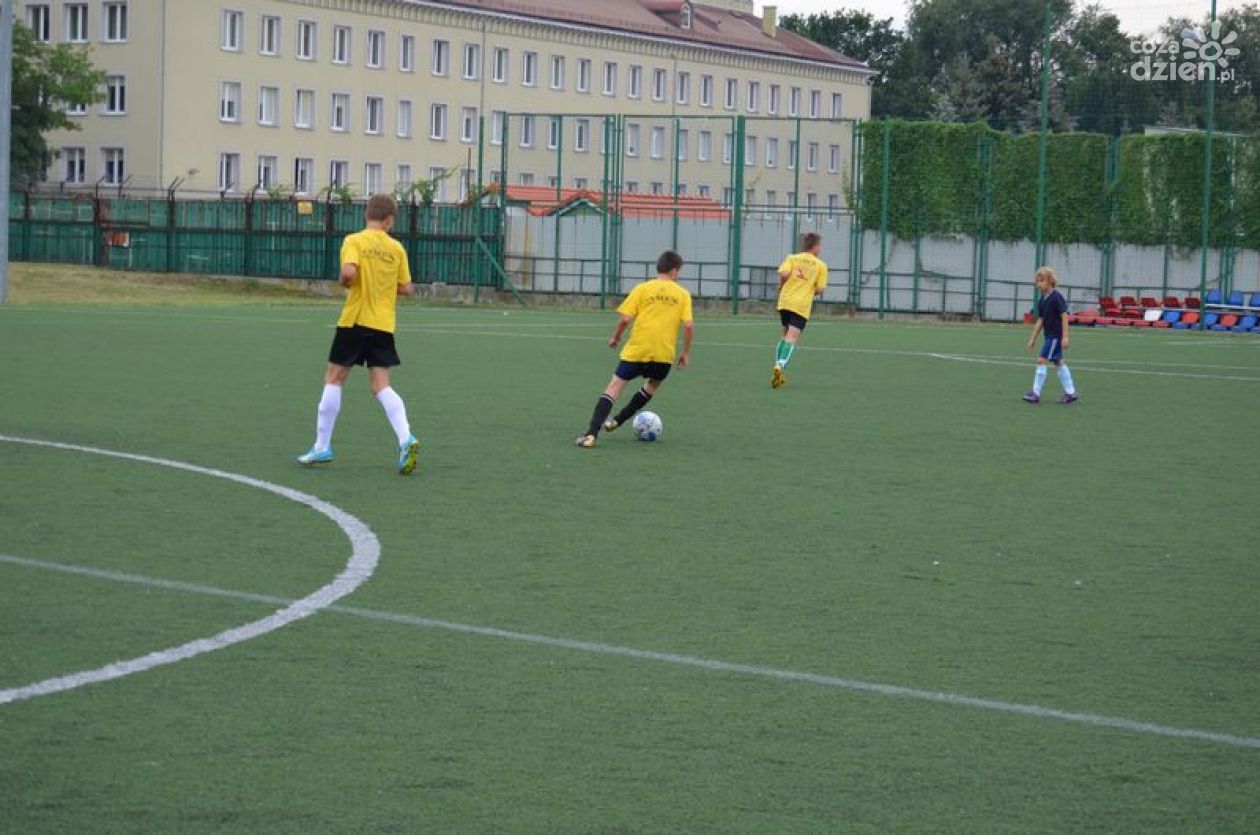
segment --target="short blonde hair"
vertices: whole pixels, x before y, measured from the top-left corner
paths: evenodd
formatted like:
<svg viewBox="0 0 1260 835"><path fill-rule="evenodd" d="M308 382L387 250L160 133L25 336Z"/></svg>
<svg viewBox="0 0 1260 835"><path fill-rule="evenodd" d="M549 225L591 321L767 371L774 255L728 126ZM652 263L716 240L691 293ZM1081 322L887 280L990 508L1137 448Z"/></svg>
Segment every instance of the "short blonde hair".
<svg viewBox="0 0 1260 835"><path fill-rule="evenodd" d="M1036 270L1034 277L1034 281L1043 278L1047 280L1050 286L1057 287L1057 276L1054 270L1048 266L1042 266Z"/></svg>

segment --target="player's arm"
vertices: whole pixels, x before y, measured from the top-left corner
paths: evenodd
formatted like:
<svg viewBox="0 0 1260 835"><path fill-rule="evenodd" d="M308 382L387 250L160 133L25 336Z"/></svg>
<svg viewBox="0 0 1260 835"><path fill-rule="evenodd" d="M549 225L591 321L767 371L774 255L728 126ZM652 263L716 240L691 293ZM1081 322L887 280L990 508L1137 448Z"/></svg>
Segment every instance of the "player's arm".
<svg viewBox="0 0 1260 835"><path fill-rule="evenodd" d="M1065 349L1069 347L1069 316L1065 309L1060 315L1061 317L1062 347Z"/></svg>
<svg viewBox="0 0 1260 835"><path fill-rule="evenodd" d="M339 284L343 287L350 288L357 277L358 271L358 265L355 263L343 263L340 270L339 279Z"/></svg>
<svg viewBox="0 0 1260 835"><path fill-rule="evenodd" d="M683 348L678 358L678 366L681 368L687 367L690 363L690 355L694 334L694 324L691 320L683 323L684 342Z"/></svg>
<svg viewBox="0 0 1260 835"><path fill-rule="evenodd" d="M1035 341L1043 327L1043 321L1039 316L1035 321L1032 332L1028 340L1027 345L1029 352L1033 349Z"/></svg>
<svg viewBox="0 0 1260 835"><path fill-rule="evenodd" d="M413 282L408 260L405 251L399 246L398 250L401 255L401 260L399 272L397 280L397 295L402 296L414 296L416 292Z"/></svg>
<svg viewBox="0 0 1260 835"><path fill-rule="evenodd" d="M616 348L619 343L621 338L632 319L630 316L624 314L620 315L608 344L610 348Z"/></svg>

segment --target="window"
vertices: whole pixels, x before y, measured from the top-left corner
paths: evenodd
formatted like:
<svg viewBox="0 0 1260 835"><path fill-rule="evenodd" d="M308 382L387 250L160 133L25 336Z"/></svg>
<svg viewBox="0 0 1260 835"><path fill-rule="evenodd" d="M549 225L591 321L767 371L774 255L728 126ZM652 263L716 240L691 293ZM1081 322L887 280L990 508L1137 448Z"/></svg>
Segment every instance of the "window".
<svg viewBox="0 0 1260 835"><path fill-rule="evenodd" d="M416 40L414 35L401 35L399 45L399 70L403 72L414 72L416 64Z"/></svg>
<svg viewBox="0 0 1260 835"><path fill-rule="evenodd" d="M331 93L330 128L334 131L347 131L349 122L349 95L344 93Z"/></svg>
<svg viewBox="0 0 1260 835"><path fill-rule="evenodd" d="M818 166L819 148L819 143L815 142L810 142L807 146L807 171L816 171Z"/></svg>
<svg viewBox="0 0 1260 835"><path fill-rule="evenodd" d="M733 155L734 138L732 133L724 133L723 162L728 164L732 161Z"/></svg>
<svg viewBox="0 0 1260 835"><path fill-rule="evenodd" d="M700 105L704 107L711 107L713 99L713 77L710 75L702 75L700 81Z"/></svg>
<svg viewBox="0 0 1260 835"><path fill-rule="evenodd" d="M106 80L106 96L104 104L104 113L110 115L122 115L126 113L126 83L125 76L119 75L107 75Z"/></svg>
<svg viewBox="0 0 1260 835"><path fill-rule="evenodd" d="M624 184L624 189L626 193L632 193L630 194L638 193L639 189L638 182L636 181L626 181Z"/></svg>
<svg viewBox="0 0 1260 835"><path fill-rule="evenodd" d="M403 163L397 165L395 181L397 187L409 187L412 182L412 167L408 164Z"/></svg>
<svg viewBox="0 0 1260 835"><path fill-rule="evenodd" d="M279 88L270 86L262 86L259 91L258 121L260 125L272 126L277 125L279 105Z"/></svg>
<svg viewBox="0 0 1260 835"><path fill-rule="evenodd" d="M465 168L460 171L458 176L459 190L459 200L464 200L469 197L474 181L475 172L470 168Z"/></svg>
<svg viewBox="0 0 1260 835"><path fill-rule="evenodd" d="M828 172L833 174L839 171L841 155L841 147L837 144L829 145L828 166Z"/></svg>
<svg viewBox="0 0 1260 835"><path fill-rule="evenodd" d="M697 157L698 161L709 161L712 157L712 135L711 131L703 130L699 132L698 139Z"/></svg>
<svg viewBox="0 0 1260 835"><path fill-rule="evenodd" d="M745 136L745 158L744 162L747 167L756 166L757 137L753 136Z"/></svg>
<svg viewBox="0 0 1260 835"><path fill-rule="evenodd" d="M755 202L755 189L751 188L745 189L744 202L744 206L752 206Z"/></svg>
<svg viewBox="0 0 1260 835"><path fill-rule="evenodd" d="M331 160L329 166L329 186L345 186L349 185L349 162L342 160Z"/></svg>
<svg viewBox="0 0 1260 835"><path fill-rule="evenodd" d="M437 140L446 140L447 107L445 103L431 103L430 114L430 139Z"/></svg>
<svg viewBox="0 0 1260 835"><path fill-rule="evenodd" d="M549 117L549 129L547 147L552 150L558 149L561 145L563 128L563 123L561 117L555 116Z"/></svg>
<svg viewBox="0 0 1260 835"><path fill-rule="evenodd" d="M506 83L508 76L509 49L499 47L494 49L492 54L491 81L498 83Z"/></svg>
<svg viewBox="0 0 1260 835"><path fill-rule="evenodd" d="M663 158L665 134L665 129L661 126L655 126L651 128L650 137L650 156L654 159L658 159Z"/></svg>
<svg viewBox="0 0 1260 835"><path fill-rule="evenodd" d="M560 90L564 88L565 65L565 57L553 55L551 59L550 84L551 89L556 90Z"/></svg>
<svg viewBox="0 0 1260 835"><path fill-rule="evenodd" d="M628 91L627 96L632 99L637 99L641 98L642 92L642 66L630 66L629 71Z"/></svg>
<svg viewBox="0 0 1260 835"><path fill-rule="evenodd" d="M524 148L530 148L534 146L535 122L534 116L530 115L521 116L520 133L520 146Z"/></svg>
<svg viewBox="0 0 1260 835"><path fill-rule="evenodd" d="M815 212L817 204L817 194L812 192L807 193L806 207L808 215L813 216Z"/></svg>
<svg viewBox="0 0 1260 835"><path fill-rule="evenodd" d="M372 135L378 135L382 133L383 127L383 105L384 101L382 97L368 96L365 102L365 133Z"/></svg>
<svg viewBox="0 0 1260 835"><path fill-rule="evenodd" d="M791 87L789 91L788 116L795 117L799 115L800 107L801 90L797 87Z"/></svg>
<svg viewBox="0 0 1260 835"><path fill-rule="evenodd" d="M364 168L363 187L365 195L370 196L381 192L382 184L382 165L378 163L365 163Z"/></svg>
<svg viewBox="0 0 1260 835"><path fill-rule="evenodd" d="M236 191L240 185L240 155L236 153L222 153L219 156L218 185L219 191Z"/></svg>
<svg viewBox="0 0 1260 835"><path fill-rule="evenodd" d="M444 77L449 74L449 65L450 61L449 44L448 40L433 40L431 70L431 75Z"/></svg>
<svg viewBox="0 0 1260 835"><path fill-rule="evenodd" d="M222 82L220 97L220 120L227 122L238 122L240 118L241 96L241 84L237 82Z"/></svg>
<svg viewBox="0 0 1260 835"><path fill-rule="evenodd" d="M84 184L86 180L86 156L85 149L81 147L67 147L62 149L61 154L64 165L63 172L63 182L70 184Z"/></svg>
<svg viewBox="0 0 1260 835"><path fill-rule="evenodd" d="M350 60L351 46L351 28L346 26L334 26L332 42L332 62L336 64L348 64Z"/></svg>
<svg viewBox="0 0 1260 835"><path fill-rule="evenodd" d="M617 64L612 62L605 62L603 74L603 94L607 96L612 96L616 95L617 89Z"/></svg>
<svg viewBox="0 0 1260 835"><path fill-rule="evenodd" d="M367 34L367 48L366 65L370 68L383 68L385 61L385 48L386 32L377 30L369 30Z"/></svg>
<svg viewBox="0 0 1260 835"><path fill-rule="evenodd" d="M775 207L777 200L777 190L767 190L765 194L765 200L764 205L767 207Z"/></svg>
<svg viewBox="0 0 1260 835"><path fill-rule="evenodd" d="M102 148L103 169L104 183L110 185L121 185L125 178L125 150L121 148Z"/></svg>
<svg viewBox="0 0 1260 835"><path fill-rule="evenodd" d="M315 60L317 56L317 25L314 21L304 20L298 20L297 25L296 54L299 59L306 60Z"/></svg>
<svg viewBox="0 0 1260 835"><path fill-rule="evenodd" d="M653 88L652 97L654 101L662 102L666 100L667 92L667 71L664 69L654 69L653 78Z"/></svg>
<svg viewBox="0 0 1260 835"><path fill-rule="evenodd" d="M757 112L759 105L759 96L760 86L759 82L753 81L749 81L747 89L747 111L753 113Z"/></svg>
<svg viewBox="0 0 1260 835"><path fill-rule="evenodd" d="M638 157L640 150L640 126L637 124L627 124L625 130L625 148L627 156L632 157Z"/></svg>
<svg viewBox="0 0 1260 835"><path fill-rule="evenodd" d="M475 80L479 78L481 61L479 44L471 43L464 45L463 59L462 78L470 80Z"/></svg>
<svg viewBox="0 0 1260 835"><path fill-rule="evenodd" d="M499 110L492 110L491 117L491 135L490 140L492 145L502 145L507 122L505 111Z"/></svg>
<svg viewBox="0 0 1260 835"><path fill-rule="evenodd" d="M738 99L738 80L734 79L727 79L726 81L724 105L725 109L732 110L736 108Z"/></svg>
<svg viewBox="0 0 1260 835"><path fill-rule="evenodd" d="M590 132L590 120L587 118L577 118L574 123L575 131L574 150L578 152L585 152L589 151Z"/></svg>
<svg viewBox="0 0 1260 835"><path fill-rule="evenodd" d="M407 99L401 99L397 102L396 113L396 133L399 138L411 138L413 131L413 104L411 100Z"/></svg>
<svg viewBox="0 0 1260 835"><path fill-rule="evenodd" d="M706 198L710 197L711 193L711 187L705 184L700 184L698 187L697 193L699 197Z"/></svg>
<svg viewBox="0 0 1260 835"><path fill-rule="evenodd" d="M687 185L681 182L677 184L677 196L685 196L687 193Z"/></svg>
<svg viewBox="0 0 1260 835"><path fill-rule="evenodd" d="M518 180L519 184L525 186L533 185L535 181L535 175L531 172L520 172Z"/></svg>
<svg viewBox="0 0 1260 835"><path fill-rule="evenodd" d="M776 168L778 161L778 138L768 137L765 144L765 164L767 168Z"/></svg>
<svg viewBox="0 0 1260 835"><path fill-rule="evenodd" d="M679 104L688 104L690 97L690 72L678 72L676 75L676 102Z"/></svg>
<svg viewBox="0 0 1260 835"><path fill-rule="evenodd" d="M280 46L280 17L265 15L261 18L260 35L260 54L274 56L279 54Z"/></svg>
<svg viewBox="0 0 1260 835"><path fill-rule="evenodd" d="M690 2L683 2L680 11L680 27L685 30L690 30L692 27L692 8Z"/></svg>
<svg viewBox="0 0 1260 835"><path fill-rule="evenodd" d="M238 11L225 10L222 14L221 48L230 51L240 51L243 31L243 13ZM67 6L67 13L71 7Z"/></svg>
<svg viewBox="0 0 1260 835"><path fill-rule="evenodd" d="M677 142L676 150L677 160L684 161L688 160L689 131L685 129L680 129L677 132L676 144Z"/></svg>
<svg viewBox="0 0 1260 835"><path fill-rule="evenodd" d="M295 94L294 126L298 128L312 129L314 124L315 91L307 89L298 89Z"/></svg>
<svg viewBox="0 0 1260 835"><path fill-rule="evenodd" d="M796 208L797 206L797 193L794 191L788 191L787 194L787 205Z"/></svg>
<svg viewBox="0 0 1260 835"><path fill-rule="evenodd" d="M523 53L522 58L522 85L530 87L537 86L538 57L536 52L528 51Z"/></svg>
<svg viewBox="0 0 1260 835"><path fill-rule="evenodd" d="M834 216L839 209L839 194L828 194L828 212L829 216Z"/></svg>
<svg viewBox="0 0 1260 835"><path fill-rule="evenodd" d="M46 43L51 40L50 22L51 20L50 9L47 4L27 4L26 9L26 24L38 41Z"/></svg>
<svg viewBox="0 0 1260 835"><path fill-rule="evenodd" d="M66 105L65 110L66 115L71 116L82 116L87 115L87 105L82 102L71 102Z"/></svg>
<svg viewBox="0 0 1260 835"><path fill-rule="evenodd" d="M831 119L837 119L842 118L842 93L831 93Z"/></svg>
<svg viewBox="0 0 1260 835"><path fill-rule="evenodd" d="M86 3L67 3L64 7L66 41L73 43L81 43L88 41L88 7Z"/></svg>
<svg viewBox="0 0 1260 835"><path fill-rule="evenodd" d="M659 196L664 194L664 184L660 181L652 181L650 184L650 194Z"/></svg>
<svg viewBox="0 0 1260 835"><path fill-rule="evenodd" d="M103 21L104 25L103 38L104 42L117 43L127 41L128 37L127 2L105 2L103 6Z"/></svg>
<svg viewBox="0 0 1260 835"><path fill-rule="evenodd" d="M588 178L584 177L575 177L574 182L575 188L580 190L584 190L588 188L589 182Z"/></svg>
<svg viewBox="0 0 1260 835"><path fill-rule="evenodd" d="M260 155L257 159L257 185L263 189L267 189L277 185L278 158L271 155Z"/></svg>
<svg viewBox="0 0 1260 835"><path fill-rule="evenodd" d="M478 121L478 109L475 107L466 106L461 108L460 117L460 141L470 143L477 141Z"/></svg>
<svg viewBox="0 0 1260 835"><path fill-rule="evenodd" d="M732 205L734 192L731 187L728 186L723 188L722 200L723 206L728 206Z"/></svg>
<svg viewBox="0 0 1260 835"><path fill-rule="evenodd" d="M436 184L436 189L434 195L436 201L441 202L446 201L446 177L447 171L443 168L439 166L431 166L428 170L428 179Z"/></svg>
<svg viewBox="0 0 1260 835"><path fill-rule="evenodd" d="M591 85L591 61L588 59L578 59L577 92L589 93Z"/></svg>
<svg viewBox="0 0 1260 835"><path fill-rule="evenodd" d="M294 192L298 194L310 194L313 189L313 172L314 162L313 158L299 157L294 159L294 170L293 174Z"/></svg>
<svg viewBox="0 0 1260 835"><path fill-rule="evenodd" d="M799 146L797 141L793 140L789 140L788 145L788 155L787 166L789 170L794 170L797 166L799 158Z"/></svg>
<svg viewBox="0 0 1260 835"><path fill-rule="evenodd" d="M768 114L773 116L779 114L780 100L780 85L775 84L769 86L768 101L768 106L767 108Z"/></svg>
<svg viewBox="0 0 1260 835"><path fill-rule="evenodd" d="M809 107L809 118L818 118L821 114L821 92L818 90L813 90L810 92Z"/></svg>

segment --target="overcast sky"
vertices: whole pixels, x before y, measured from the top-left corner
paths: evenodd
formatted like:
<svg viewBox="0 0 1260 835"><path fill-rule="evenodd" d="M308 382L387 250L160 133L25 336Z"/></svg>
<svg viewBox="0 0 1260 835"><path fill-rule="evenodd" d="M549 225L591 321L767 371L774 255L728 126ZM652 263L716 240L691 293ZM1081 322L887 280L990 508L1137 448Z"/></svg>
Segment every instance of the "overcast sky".
<svg viewBox="0 0 1260 835"><path fill-rule="evenodd" d="M1101 0L1099 5L1119 18L1123 30L1130 34L1151 34L1170 16L1187 16L1206 19L1210 11L1210 0L1182 0L1178 2L1167 0ZM892 17L899 28L904 25L909 0L779 0L772 2L757 1L758 10L765 5L777 5L780 15L797 14L826 13L844 8L865 10L880 18ZM1244 0L1217 0L1217 15L1227 9L1243 5ZM1084 0L1078 0L1078 7L1084 5Z"/></svg>

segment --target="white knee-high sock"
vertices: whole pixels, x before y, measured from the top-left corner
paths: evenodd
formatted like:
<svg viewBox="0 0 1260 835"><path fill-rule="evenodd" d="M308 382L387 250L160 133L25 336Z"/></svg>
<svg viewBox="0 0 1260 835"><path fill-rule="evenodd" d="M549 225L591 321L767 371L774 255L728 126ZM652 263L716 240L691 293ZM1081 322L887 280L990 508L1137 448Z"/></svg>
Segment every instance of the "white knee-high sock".
<svg viewBox="0 0 1260 835"><path fill-rule="evenodd" d="M1066 364L1060 364L1058 367L1058 376L1065 392L1070 395L1074 395L1076 392L1070 370Z"/></svg>
<svg viewBox="0 0 1260 835"><path fill-rule="evenodd" d="M1040 395L1046 380L1047 374L1047 367L1039 363L1036 368L1034 379L1033 388L1034 393Z"/></svg>
<svg viewBox="0 0 1260 835"><path fill-rule="evenodd" d="M315 448L319 450L325 450L330 447L331 439L341 404L342 386L332 384L325 384L322 395L317 408L317 420Z"/></svg>
<svg viewBox="0 0 1260 835"><path fill-rule="evenodd" d="M397 436L400 445L406 441L411 435L405 404L399 395L389 386L377 393L376 397L384 409L388 419Z"/></svg>

